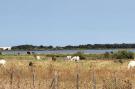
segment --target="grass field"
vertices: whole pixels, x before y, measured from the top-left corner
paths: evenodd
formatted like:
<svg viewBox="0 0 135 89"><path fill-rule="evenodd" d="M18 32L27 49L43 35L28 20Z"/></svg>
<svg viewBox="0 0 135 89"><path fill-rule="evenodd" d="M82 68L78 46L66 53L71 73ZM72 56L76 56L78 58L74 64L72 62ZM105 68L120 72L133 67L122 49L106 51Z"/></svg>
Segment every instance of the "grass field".
<svg viewBox="0 0 135 89"><path fill-rule="evenodd" d="M124 63L115 62L112 60L92 60L88 58L90 60L84 60L77 62L72 61L64 60L66 58L62 57L58 57L57 59L59 60L55 61L52 61L50 57L42 56L43 61L42 59L38 61L33 58L33 56L25 56L27 55L20 56L6 55L4 56L0 56L0 58L3 58L7 60L5 67L1 66L0 69L0 89L135 89L135 70L129 70L127 69L128 61L124 61ZM29 66L29 62L33 62L33 66Z"/></svg>

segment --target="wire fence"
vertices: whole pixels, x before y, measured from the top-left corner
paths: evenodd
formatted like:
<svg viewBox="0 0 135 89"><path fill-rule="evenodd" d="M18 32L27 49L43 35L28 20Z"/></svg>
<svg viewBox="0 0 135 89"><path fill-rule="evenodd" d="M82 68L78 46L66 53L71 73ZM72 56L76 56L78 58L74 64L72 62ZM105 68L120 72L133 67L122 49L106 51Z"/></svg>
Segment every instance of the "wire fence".
<svg viewBox="0 0 135 89"><path fill-rule="evenodd" d="M53 70L49 67L51 71L47 74L43 72L43 70L39 72L36 71L35 67L30 67L29 70L29 75L24 77L24 73L20 72L22 71L15 70L11 66L11 68L7 70L3 69L0 74L0 89L135 89L134 84L135 86L135 83L132 81L128 79L119 77L121 75L117 75L117 72L112 72L112 76L107 77L107 75L102 76L105 78L99 77L100 75L95 69L91 69L91 71L86 75L80 71L79 66L77 63L76 68L76 72L74 73L72 73L72 78L70 72L67 72L67 76L63 75L63 73L58 70ZM40 78L39 74L42 74L42 77ZM82 78L84 77L84 74L86 78ZM134 77L133 75L132 77ZM48 77L49 76L51 77Z"/></svg>
<svg viewBox="0 0 135 89"><path fill-rule="evenodd" d="M114 77L109 79L101 80L103 81L99 83L96 78L96 76L94 72L93 73L91 77L93 78L91 80L87 79L89 80L81 80L80 74L78 73L76 74L76 78L73 78L76 80L72 81L68 81L64 80L66 81L61 80L61 76L59 76L58 72L55 72L52 78L50 79L39 79L35 78L38 77L33 73L31 77L31 78L28 79L24 78L26 79L21 79L19 75L18 79L14 74L15 73L11 73L10 75L10 79L6 78L5 79L3 78L0 79L0 89L135 89L131 86L134 85L130 82L132 81L116 78L118 77Z"/></svg>

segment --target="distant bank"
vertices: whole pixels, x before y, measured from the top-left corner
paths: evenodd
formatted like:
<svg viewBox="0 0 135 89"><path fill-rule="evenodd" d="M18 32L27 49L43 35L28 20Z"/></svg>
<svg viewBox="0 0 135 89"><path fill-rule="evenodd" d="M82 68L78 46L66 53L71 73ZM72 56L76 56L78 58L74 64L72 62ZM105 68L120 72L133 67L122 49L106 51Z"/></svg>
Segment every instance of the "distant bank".
<svg viewBox="0 0 135 89"><path fill-rule="evenodd" d="M74 46L70 45L64 46L56 46L56 47L49 45L51 46L46 46L42 45L38 46L32 45L21 45L9 47L0 47L0 50L9 50L16 51L14 50L19 51L37 51L52 50L90 50L88 49L95 50L101 50L116 49L135 49L135 44L129 44L124 43L120 44L90 44L82 45Z"/></svg>
<svg viewBox="0 0 135 89"><path fill-rule="evenodd" d="M24 45L14 46L10 49L13 50L24 50L22 51L26 50L24 51L29 50L37 50L35 51L39 50L37 51L50 50L83 50L94 49L98 50L96 49L135 49L135 44L129 44L123 43L121 44L92 44L80 45L74 46L70 45L64 46L56 46L56 47L49 45L51 46L46 46L42 45L38 46L32 45Z"/></svg>

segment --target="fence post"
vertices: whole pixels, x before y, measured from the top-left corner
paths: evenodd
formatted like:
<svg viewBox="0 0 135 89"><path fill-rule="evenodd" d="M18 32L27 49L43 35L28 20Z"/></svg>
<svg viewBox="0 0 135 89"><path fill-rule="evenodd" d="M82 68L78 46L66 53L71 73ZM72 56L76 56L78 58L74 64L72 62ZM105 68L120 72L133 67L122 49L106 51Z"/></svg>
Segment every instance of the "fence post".
<svg viewBox="0 0 135 89"><path fill-rule="evenodd" d="M79 64L80 63L76 62L76 74L77 72L76 79L76 89L79 89Z"/></svg>
<svg viewBox="0 0 135 89"><path fill-rule="evenodd" d="M52 81L50 87L50 89L52 88L53 89L58 89L59 85L58 87L58 82L59 78L58 80L59 77L57 72L55 71L53 80Z"/></svg>
<svg viewBox="0 0 135 89"><path fill-rule="evenodd" d="M17 83L17 87L20 88L20 74L17 75L17 81L18 79Z"/></svg>
<svg viewBox="0 0 135 89"><path fill-rule="evenodd" d="M55 89L58 89L58 72L55 71Z"/></svg>
<svg viewBox="0 0 135 89"><path fill-rule="evenodd" d="M53 89L54 81L55 81L53 77L52 83L51 81L50 89L52 88Z"/></svg>
<svg viewBox="0 0 135 89"><path fill-rule="evenodd" d="M92 76L93 88L94 89L96 89L96 81L95 76L95 72L93 70Z"/></svg>
<svg viewBox="0 0 135 89"><path fill-rule="evenodd" d="M35 71L32 67L33 71L32 72L33 82L33 86L35 89Z"/></svg>
<svg viewBox="0 0 135 89"><path fill-rule="evenodd" d="M13 78L14 72L13 68L14 70L13 65L8 72L8 69L7 71L10 75L10 88L13 89Z"/></svg>
<svg viewBox="0 0 135 89"><path fill-rule="evenodd" d="M12 87L13 83L13 71L11 71L10 76L10 81L11 89L12 89L13 85Z"/></svg>
<svg viewBox="0 0 135 89"><path fill-rule="evenodd" d="M35 89L35 71L33 66L30 66L31 71L32 75L32 84Z"/></svg>
<svg viewBox="0 0 135 89"><path fill-rule="evenodd" d="M114 87L117 88L117 83L116 72L114 72Z"/></svg>
<svg viewBox="0 0 135 89"><path fill-rule="evenodd" d="M76 88L79 89L79 74L77 73L76 85Z"/></svg>

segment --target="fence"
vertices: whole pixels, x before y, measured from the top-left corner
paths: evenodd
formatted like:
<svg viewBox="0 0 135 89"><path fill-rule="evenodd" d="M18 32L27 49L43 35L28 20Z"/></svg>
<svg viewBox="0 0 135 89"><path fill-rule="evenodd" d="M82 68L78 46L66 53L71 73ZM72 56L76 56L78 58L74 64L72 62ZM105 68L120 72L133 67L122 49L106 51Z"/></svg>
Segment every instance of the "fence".
<svg viewBox="0 0 135 89"><path fill-rule="evenodd" d="M62 72L59 70L53 70L52 65L51 66L49 70L49 71L51 71L46 73L40 70L40 73L35 67L31 67L27 69L29 71L28 75L24 76L25 75L24 72L22 72L18 70L13 68L4 70L6 69L1 70L0 76L0 89L135 89L135 87L133 87L133 83L132 81L125 78L120 77L120 75L117 75L117 71L116 73L111 72L112 75L108 77L107 75L102 76L100 75L101 71L99 74L98 70L94 69L89 70L89 72L87 73L82 73L80 69L78 63L76 66L76 72L71 73L63 70ZM40 76L41 74L42 76L42 77ZM63 74L66 73L68 74ZM134 77L133 75L132 77ZM105 78L102 78L103 77Z"/></svg>

